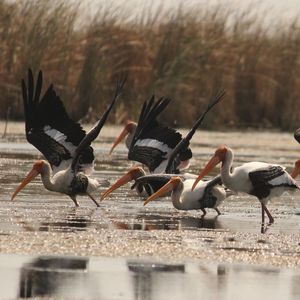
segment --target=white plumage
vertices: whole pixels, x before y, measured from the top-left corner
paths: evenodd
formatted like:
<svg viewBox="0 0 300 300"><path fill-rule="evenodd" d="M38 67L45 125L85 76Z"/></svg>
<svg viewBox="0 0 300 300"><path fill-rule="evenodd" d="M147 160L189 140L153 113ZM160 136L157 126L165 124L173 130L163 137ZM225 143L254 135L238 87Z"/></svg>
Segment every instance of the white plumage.
<svg viewBox="0 0 300 300"><path fill-rule="evenodd" d="M285 168L277 164L272 164L261 162L249 162L235 168L232 167L233 157L234 157L232 149L222 146L217 149L214 155L200 173L193 186L194 189L199 181L212 169L219 163L222 162L221 171L221 176L223 184L228 188L236 192L242 192L256 196L260 201L262 208L262 223L264 223L264 212L266 212L269 218L270 223L274 222L273 218L265 205L266 205L269 199L273 197L279 196L286 191L294 191L299 188L295 181L285 170Z"/></svg>
<svg viewBox="0 0 300 300"><path fill-rule="evenodd" d="M198 186L192 192L192 187L195 180L193 179L189 179L183 180L183 178L178 176L174 176L162 188L152 195L145 201L144 205L145 205L162 195L164 195L169 192L171 192L171 197L173 205L176 209L181 210L202 210L204 216L206 213L205 208L213 208L220 214L218 207L223 201L227 197L233 194L232 192L226 191L224 187L219 184L220 180L219 178L215 178L211 180L207 181L200 181Z"/></svg>

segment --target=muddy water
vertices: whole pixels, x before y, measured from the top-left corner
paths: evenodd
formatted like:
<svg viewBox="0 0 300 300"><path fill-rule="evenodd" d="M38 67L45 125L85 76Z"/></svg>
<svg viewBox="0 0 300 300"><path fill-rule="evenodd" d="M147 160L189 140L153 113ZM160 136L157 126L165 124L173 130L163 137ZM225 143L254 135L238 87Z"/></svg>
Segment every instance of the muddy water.
<svg viewBox="0 0 300 300"><path fill-rule="evenodd" d="M205 299L260 299L264 298L281 299L298 299L300 295L299 283L300 277L299 269L290 270L285 267L300 265L300 194L284 195L268 204L276 223L269 227L264 235L260 235L260 206L255 198L244 195L233 196L224 202L220 208L222 215L218 217L211 209L205 218L201 218L201 213L196 211L182 212L175 210L168 199L157 200L144 207L141 200L127 185L114 192L97 208L87 197L79 197L80 208L75 208L69 197L46 191L38 177L19 194L14 202L9 201L13 191L31 168L34 161L41 157L38 151L26 142L21 125L17 124L9 128L8 136L0 141L0 252L0 281L4 288L0 291L0 298L8 298L42 296L75 299L170 299L193 299L200 295ZM295 142L291 134L256 132L209 132L201 131L196 134L191 145L194 155L189 172L197 173L219 144L227 144L235 150L236 155L235 164L256 160L283 164L290 170L300 153L300 145ZM121 128L111 127L104 130L100 139L93 144L97 159L93 177L113 182L134 163L126 161L126 148L122 144L110 158L107 154L112 141ZM116 258L100 258L94 256L111 256ZM64 256L51 256L59 254Z"/></svg>

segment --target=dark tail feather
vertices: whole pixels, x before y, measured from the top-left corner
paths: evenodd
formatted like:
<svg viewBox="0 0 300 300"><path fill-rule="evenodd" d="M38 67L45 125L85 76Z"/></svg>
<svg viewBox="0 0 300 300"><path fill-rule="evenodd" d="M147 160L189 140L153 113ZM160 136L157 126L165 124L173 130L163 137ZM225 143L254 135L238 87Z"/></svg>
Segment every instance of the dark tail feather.
<svg viewBox="0 0 300 300"><path fill-rule="evenodd" d="M161 98L156 102L154 102L155 96L154 98L154 94L147 103L147 101L144 102L140 115L138 123L133 140L131 145L134 145L136 141L140 138L144 131L148 130L149 126L153 126L151 125L156 121L157 116L163 112L172 99L168 98Z"/></svg>

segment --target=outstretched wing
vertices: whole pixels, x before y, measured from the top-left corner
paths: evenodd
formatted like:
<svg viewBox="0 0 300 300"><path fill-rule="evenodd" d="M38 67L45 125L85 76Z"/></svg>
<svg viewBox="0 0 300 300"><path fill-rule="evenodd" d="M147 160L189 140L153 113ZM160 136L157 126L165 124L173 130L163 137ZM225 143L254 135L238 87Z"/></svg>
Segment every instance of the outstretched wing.
<svg viewBox="0 0 300 300"><path fill-rule="evenodd" d="M48 88L43 97L41 97L41 93L43 81L42 71L40 71L35 85L32 69L28 69L28 79L27 86L24 79L22 81L22 89L24 106L26 135L28 142L35 146L42 153L52 166L54 172L66 168L71 162L77 147L85 136L85 132L80 125L71 119L67 114L63 104L60 98L56 93L52 84ZM84 163L91 164L94 159L93 149L89 147L84 150L83 157Z"/></svg>
<svg viewBox="0 0 300 300"><path fill-rule="evenodd" d="M83 168L84 160L81 158L84 158L85 152L87 148L89 148L92 141L96 139L105 123L110 112L118 97L121 93L125 84L127 78L126 77L122 80L118 79L117 81L115 93L110 105L107 109L103 114L101 118L97 123L87 134L81 141L75 152L75 155L72 164L72 169L77 171L82 169Z"/></svg>
<svg viewBox="0 0 300 300"><path fill-rule="evenodd" d="M153 95L150 100L145 102L142 108L135 133L130 146L128 155L128 159L140 162L144 164L149 168L150 172L161 173L159 172L164 172L165 167L159 167L167 162L169 154L170 154L175 146L181 141L182 137L180 133L174 129L167 126L165 126L157 121L157 117L161 114L170 102L172 100L168 98L160 98L156 103ZM187 160L192 157L192 151L186 146L179 154L180 160Z"/></svg>
<svg viewBox="0 0 300 300"><path fill-rule="evenodd" d="M165 171L167 173L174 173L174 170L176 170L178 162L177 161L178 153L180 153L183 149L187 149L189 146L190 141L195 133L196 131L202 123L207 113L222 99L225 94L225 90L221 90L215 95L211 98L207 107L195 123L192 128L188 133L185 138L182 138L178 144L176 146L170 155Z"/></svg>

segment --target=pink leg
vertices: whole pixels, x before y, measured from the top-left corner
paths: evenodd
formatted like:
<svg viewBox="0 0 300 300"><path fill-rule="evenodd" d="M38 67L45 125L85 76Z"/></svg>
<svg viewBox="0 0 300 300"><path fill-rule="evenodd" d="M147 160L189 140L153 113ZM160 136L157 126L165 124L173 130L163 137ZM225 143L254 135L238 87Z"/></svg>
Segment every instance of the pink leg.
<svg viewBox="0 0 300 300"><path fill-rule="evenodd" d="M218 215L221 215L221 213L218 208L215 208L215 212L216 211Z"/></svg>
<svg viewBox="0 0 300 300"><path fill-rule="evenodd" d="M264 220L265 214L264 213L265 211L264 210L263 203L261 203L261 207L262 217L262 222L261 223L263 227L264 224Z"/></svg>
<svg viewBox="0 0 300 300"><path fill-rule="evenodd" d="M93 198L91 194L90 196L90 194L86 192L86 193L90 198L96 205L97 207L101 207L100 206L94 198L94 196Z"/></svg>
<svg viewBox="0 0 300 300"><path fill-rule="evenodd" d="M274 223L274 219L267 208L263 203L261 203L263 210L266 212L269 219L269 223L271 224Z"/></svg>

